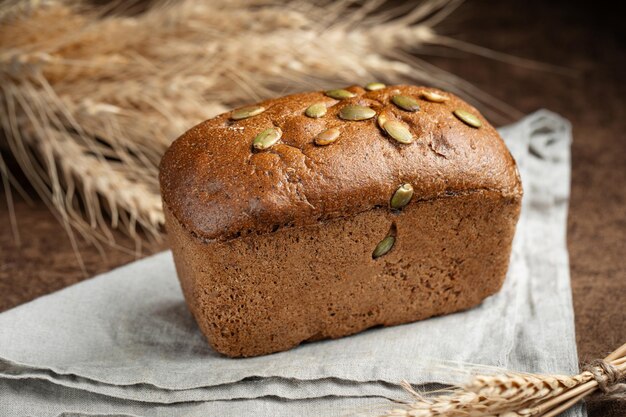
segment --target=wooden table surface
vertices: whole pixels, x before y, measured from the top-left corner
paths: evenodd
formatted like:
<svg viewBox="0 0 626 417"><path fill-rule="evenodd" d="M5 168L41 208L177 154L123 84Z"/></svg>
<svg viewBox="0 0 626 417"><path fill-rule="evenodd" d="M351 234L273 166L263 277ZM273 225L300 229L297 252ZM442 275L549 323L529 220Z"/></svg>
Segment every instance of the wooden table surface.
<svg viewBox="0 0 626 417"><path fill-rule="evenodd" d="M457 52L442 54L436 51L426 59L472 82L485 91L507 102L525 114L544 107L570 119L574 130L572 186L568 227L568 238L579 357L582 363L603 356L626 340L626 113L624 102L626 95L626 31L616 10L587 3L577 6L565 1L500 2L499 0L466 2L437 29L445 34L510 54L559 65L576 71L575 77L512 65ZM87 275L81 271L64 230L39 200L28 203L14 194L21 244L17 244L9 226L9 212L5 204L0 204L0 312L133 260L134 255L108 249L103 258L96 249L79 241ZM626 404L594 401L589 404L590 416L626 416ZM119 235L120 242L130 245L129 239ZM149 249L146 253L166 247L162 245ZM0 198L4 202L6 193L2 188Z"/></svg>

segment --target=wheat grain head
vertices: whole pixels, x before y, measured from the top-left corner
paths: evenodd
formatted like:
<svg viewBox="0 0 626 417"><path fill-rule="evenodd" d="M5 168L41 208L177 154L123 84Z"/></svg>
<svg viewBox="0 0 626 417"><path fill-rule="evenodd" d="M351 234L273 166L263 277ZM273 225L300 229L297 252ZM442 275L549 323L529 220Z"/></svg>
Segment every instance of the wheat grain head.
<svg viewBox="0 0 626 417"><path fill-rule="evenodd" d="M418 52L424 44L441 42L433 26L458 6L459 0L424 0L408 11L386 7L382 1L372 0L359 5L349 0L316 2L259 0L213 1L186 0L174 3L163 2L136 16L111 12L103 14L83 3L56 1L22 3L0 13L0 111L6 146L40 196L56 213L68 231L74 230L93 242L115 243L110 229L120 228L141 241L147 236L158 240L163 222L157 181L158 163L166 147L186 129L229 108L284 93L378 80L386 82L417 82L437 85L465 96L476 97L510 114L515 111L460 79L434 67L406 52Z"/></svg>

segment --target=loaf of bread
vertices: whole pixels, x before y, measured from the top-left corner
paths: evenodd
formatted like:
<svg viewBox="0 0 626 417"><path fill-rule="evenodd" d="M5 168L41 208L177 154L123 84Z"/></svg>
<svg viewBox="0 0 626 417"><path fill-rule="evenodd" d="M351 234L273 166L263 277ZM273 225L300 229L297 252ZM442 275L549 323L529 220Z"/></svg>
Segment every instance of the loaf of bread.
<svg viewBox="0 0 626 417"><path fill-rule="evenodd" d="M367 86L286 96L229 112L197 125L176 140L163 157L160 168L160 183L168 235L183 293L197 323L215 350L232 357L261 355L288 349L306 341L347 336L375 326L390 326L471 308L499 289L506 274L515 227L519 215L522 192L517 166L495 129L474 108L448 92L417 86L386 86L376 83Z"/></svg>

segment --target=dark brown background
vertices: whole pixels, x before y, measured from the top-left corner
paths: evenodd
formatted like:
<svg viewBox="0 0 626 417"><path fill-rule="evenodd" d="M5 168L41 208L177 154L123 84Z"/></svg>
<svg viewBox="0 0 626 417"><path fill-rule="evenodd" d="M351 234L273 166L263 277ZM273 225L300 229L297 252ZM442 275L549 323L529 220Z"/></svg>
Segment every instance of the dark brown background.
<svg viewBox="0 0 626 417"><path fill-rule="evenodd" d="M581 362L604 356L626 340L626 136L626 113L623 99L626 95L626 25L620 21L620 14L609 3L587 2L579 4L563 1L527 1L507 2L491 0L468 2L437 28L439 32L500 51L576 70L575 77L515 66L461 53L433 51L427 60L466 79L525 113L544 107L559 113L572 121L574 129L572 188L568 233L578 349ZM84 279L64 230L39 200L29 204L16 196L15 206L23 245L17 246L9 226L9 214L5 204L0 204L0 312ZM88 277L133 260L134 256L109 249L103 259L94 248L83 244L81 250ZM613 402L594 402L589 405L590 416L626 416L626 405ZM128 239L120 237L122 243L130 244ZM0 198L6 199L2 188Z"/></svg>

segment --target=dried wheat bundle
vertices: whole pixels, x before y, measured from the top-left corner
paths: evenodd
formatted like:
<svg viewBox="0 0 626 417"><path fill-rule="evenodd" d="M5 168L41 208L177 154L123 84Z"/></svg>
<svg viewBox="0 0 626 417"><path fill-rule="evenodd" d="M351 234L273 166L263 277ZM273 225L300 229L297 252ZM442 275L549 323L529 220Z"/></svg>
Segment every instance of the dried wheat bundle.
<svg viewBox="0 0 626 417"><path fill-rule="evenodd" d="M98 9L79 1L6 1L0 8L0 121L5 133L0 149L0 171L10 204L10 175L3 161L11 154L42 199L54 210L70 235L75 231L94 244L115 243L110 229L118 228L135 237L137 242L159 239L163 219L157 181L158 161L169 143L188 128L227 109L264 98L291 92L378 80L388 82L418 82L440 86L509 115L517 115L509 106L481 92L470 84L415 57L426 44L437 44L489 55L489 51L452 40L435 32L434 27L459 5L459 0L427 0L390 9L383 1L230 0L161 2L140 13L122 13L113 7ZM493 59L509 58L493 52Z"/></svg>
<svg viewBox="0 0 626 417"><path fill-rule="evenodd" d="M583 373L572 376L529 374L507 372L499 374L481 375L473 376L467 384L458 387L426 394L417 393L406 381L402 385L415 398L403 407L391 410L384 414L385 417L550 417L556 416L599 389L609 398L626 399L626 383L620 383L626 376L626 343L604 359L590 364Z"/></svg>

